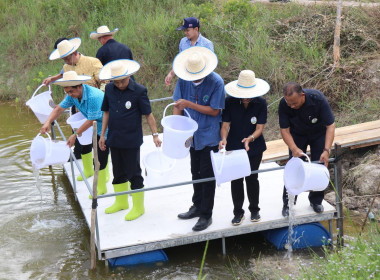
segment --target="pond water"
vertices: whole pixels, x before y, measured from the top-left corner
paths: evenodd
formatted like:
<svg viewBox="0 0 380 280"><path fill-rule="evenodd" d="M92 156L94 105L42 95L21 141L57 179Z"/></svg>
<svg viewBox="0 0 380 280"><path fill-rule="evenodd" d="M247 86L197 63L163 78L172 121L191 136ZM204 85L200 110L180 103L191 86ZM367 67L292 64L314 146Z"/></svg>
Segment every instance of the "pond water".
<svg viewBox="0 0 380 280"><path fill-rule="evenodd" d="M97 261L97 271L90 271L90 233L79 206L76 202L70 185L61 167L45 168L41 169L39 174L40 184L37 188L30 160L29 151L32 139L36 136L41 126L34 114L22 105L13 103L1 103L0 108L0 117L2 121L0 128L0 191L1 195L0 206L0 279L146 279L197 279L206 242L191 245L165 249L169 259L167 263L124 268L111 269L102 261ZM254 269L271 271L265 279L276 279L282 273L290 273L297 268L297 259L309 259L308 250L293 252L293 264L284 258L286 252L277 250L262 237L260 232L226 239L227 256L223 256L221 239L210 242L203 274L208 274L208 279L243 279L254 279ZM61 126L68 136L70 132L69 126ZM260 265L255 266L255 261L260 257Z"/></svg>

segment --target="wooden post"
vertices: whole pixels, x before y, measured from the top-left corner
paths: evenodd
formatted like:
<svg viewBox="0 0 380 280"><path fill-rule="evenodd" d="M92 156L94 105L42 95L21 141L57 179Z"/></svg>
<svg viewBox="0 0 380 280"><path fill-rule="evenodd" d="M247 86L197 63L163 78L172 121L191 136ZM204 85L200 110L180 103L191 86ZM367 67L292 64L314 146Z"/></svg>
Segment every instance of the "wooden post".
<svg viewBox="0 0 380 280"><path fill-rule="evenodd" d="M343 217L344 219L342 200L343 200L342 185L342 162L341 164L342 150L341 145L337 143L335 143L335 156L334 173L335 177L334 179L335 183L336 201L336 207L338 216L337 219L337 243L340 247L344 245L343 234L344 236L343 223Z"/></svg>
<svg viewBox="0 0 380 280"><path fill-rule="evenodd" d="M91 268L93 271L96 267L96 258L95 237L95 224L96 220L97 202L97 188L98 174L100 166L99 159L98 161L97 138L97 123L95 120L93 123L93 143L94 159L95 169L93 181L93 193L92 202L91 223L91 238L90 242L91 252Z"/></svg>
<svg viewBox="0 0 380 280"><path fill-rule="evenodd" d="M336 23L334 35L333 55L333 58L334 62L333 67L339 67L340 65L340 41L341 21L341 12L342 0L339 0L339 1L337 5L337 10Z"/></svg>

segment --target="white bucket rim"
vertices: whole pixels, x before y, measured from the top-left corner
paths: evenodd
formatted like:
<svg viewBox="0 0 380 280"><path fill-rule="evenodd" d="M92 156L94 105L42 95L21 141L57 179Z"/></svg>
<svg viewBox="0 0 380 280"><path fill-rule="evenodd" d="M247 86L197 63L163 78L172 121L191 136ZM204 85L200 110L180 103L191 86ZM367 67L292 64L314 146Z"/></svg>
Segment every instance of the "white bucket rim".
<svg viewBox="0 0 380 280"><path fill-rule="evenodd" d="M160 150L156 150L149 153L144 156L143 161L144 166L150 170L151 170L157 173L163 173L171 171L175 166L176 164L176 159L166 156L164 152ZM159 153L165 157L173 162L171 167L168 169L157 169L153 168L147 164L147 160L148 156L149 156L156 153Z"/></svg>

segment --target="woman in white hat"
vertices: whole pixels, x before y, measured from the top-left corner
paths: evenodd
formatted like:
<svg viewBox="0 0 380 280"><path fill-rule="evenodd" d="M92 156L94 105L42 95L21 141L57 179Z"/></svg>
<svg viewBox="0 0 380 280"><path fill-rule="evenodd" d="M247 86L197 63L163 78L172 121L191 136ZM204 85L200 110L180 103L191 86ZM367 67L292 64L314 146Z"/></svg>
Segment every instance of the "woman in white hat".
<svg viewBox="0 0 380 280"><path fill-rule="evenodd" d="M225 91L229 95L226 99L226 105L222 115L221 140L219 144L219 150L224 147L228 150L246 149L249 159L252 172L258 169L261 162L263 153L266 149L265 141L262 134L264 126L267 120L267 104L265 99L260 97L268 92L270 88L268 83L261 79L255 77L255 73L250 70L244 70L240 72L238 80L228 83L225 87ZM253 174L245 178L249 203L250 219L253 223L261 219L259 212L259 187L258 174ZM231 192L234 205L232 225L240 225L244 219L244 211L242 208L244 200L244 187L243 182L244 178L231 181Z"/></svg>
<svg viewBox="0 0 380 280"><path fill-rule="evenodd" d="M129 184L132 190L142 189L144 187L140 164L140 147L143 142L142 119L142 115L145 115L148 124L151 130L154 142L157 147L161 146L161 141L158 137L156 125L152 112L149 99L147 95L147 89L130 78L130 76L138 71L140 66L136 61L125 59L111 61L103 67L99 74L100 80L112 80L106 87L104 100L101 109L104 112L103 117L103 126L99 144L101 149L110 148L114 175L113 184L115 192L123 192L128 190ZM144 202L144 192L132 193L133 207L127 214L124 219L130 221L136 219L145 213ZM129 208L128 199L128 195L120 195L115 197L115 203L104 210L108 214L114 213ZM108 127L108 135L106 140L105 135Z"/></svg>
<svg viewBox="0 0 380 280"><path fill-rule="evenodd" d="M62 100L60 104L56 106L39 132L44 133L49 132L50 124L56 119L68 108L75 106L88 120L80 127L69 137L67 143L71 147L82 133L93 126L93 121L97 121L97 133L99 139L101 130L103 113L100 109L103 102L104 94L101 90L85 84L84 83L90 80L91 76L79 75L74 71L68 71L64 73L62 78L53 83L63 87L67 96ZM109 149L101 150L98 147L98 156L100 164L100 169L98 179L98 195L104 194L107 192L106 181L109 174L107 166ZM94 174L93 161L92 144L87 145L82 145L81 150L81 155L83 166L83 172L86 178L90 177ZM83 180L81 175L76 178L80 181Z"/></svg>

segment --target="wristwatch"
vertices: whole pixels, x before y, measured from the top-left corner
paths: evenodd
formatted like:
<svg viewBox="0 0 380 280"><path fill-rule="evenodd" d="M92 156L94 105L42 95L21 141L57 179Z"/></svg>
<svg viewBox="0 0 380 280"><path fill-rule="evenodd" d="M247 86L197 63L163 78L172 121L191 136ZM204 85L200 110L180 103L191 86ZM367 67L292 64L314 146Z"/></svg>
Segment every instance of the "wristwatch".
<svg viewBox="0 0 380 280"><path fill-rule="evenodd" d="M152 133L152 136L158 136L160 134L156 132L157 133Z"/></svg>
<svg viewBox="0 0 380 280"><path fill-rule="evenodd" d="M250 135L251 138L252 136L252 143L255 139L256 138L252 135L254 134Z"/></svg>
<svg viewBox="0 0 380 280"><path fill-rule="evenodd" d="M323 151L325 151L329 153L330 153L330 150L326 148L324 148Z"/></svg>

